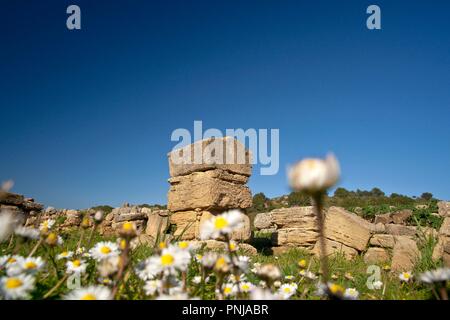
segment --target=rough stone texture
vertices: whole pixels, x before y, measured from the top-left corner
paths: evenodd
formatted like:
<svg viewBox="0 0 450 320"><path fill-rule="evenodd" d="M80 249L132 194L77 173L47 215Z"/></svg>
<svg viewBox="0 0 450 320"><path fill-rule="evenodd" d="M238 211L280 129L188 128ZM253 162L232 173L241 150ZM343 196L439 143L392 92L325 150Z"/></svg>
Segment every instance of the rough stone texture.
<svg viewBox="0 0 450 320"><path fill-rule="evenodd" d="M218 210L233 208L239 208L243 209L251 207L252 203L252 196L248 187L242 182L236 183L237 179L223 180L222 170L213 170L204 172L195 172L186 176L176 177L169 179L171 186L168 195L168 209L174 212L192 210L199 208L201 209ZM231 177L244 177L238 175L228 174L224 176Z"/></svg>
<svg viewBox="0 0 450 320"><path fill-rule="evenodd" d="M173 234L175 238L179 238L181 240L191 240L195 239L196 233L196 229L198 228L197 213L196 211L186 211L182 212L178 212L172 213L169 217L169 223L176 226L176 229Z"/></svg>
<svg viewBox="0 0 450 320"><path fill-rule="evenodd" d="M341 243L331 240L327 239L325 240L326 252L328 256L329 256L337 254L343 254L346 259L352 259L356 257L358 253L358 251ZM320 244L318 240L312 250L312 251L316 256L320 256Z"/></svg>
<svg viewBox="0 0 450 320"><path fill-rule="evenodd" d="M241 175L250 176L252 171L251 159L251 155L250 151L246 150L244 145L232 137L225 137L223 138L211 138L199 141L185 147L173 151L168 154L170 176L174 177L186 175L196 172L218 169L224 170ZM195 160L200 158L200 162Z"/></svg>
<svg viewBox="0 0 450 320"><path fill-rule="evenodd" d="M413 214L411 210L406 209L404 210L398 211L392 214L392 222L395 224L405 224L407 221L412 215Z"/></svg>
<svg viewBox="0 0 450 320"><path fill-rule="evenodd" d="M17 194L3 191L0 190L0 212L6 210L12 213L17 221L18 224L22 224L26 223L28 218L35 216L42 211L44 205L34 202L34 199L30 198L26 198L22 195Z"/></svg>
<svg viewBox="0 0 450 320"><path fill-rule="evenodd" d="M412 226L407 226L395 224L387 224L386 227L386 233L397 236L409 236L413 237L416 236L416 232L417 232L416 228Z"/></svg>
<svg viewBox="0 0 450 320"><path fill-rule="evenodd" d="M65 213L66 219L63 224L63 227L75 227L79 226L82 220L82 213L76 210L66 210Z"/></svg>
<svg viewBox="0 0 450 320"><path fill-rule="evenodd" d="M406 236L398 236L394 245L393 252L392 262L391 266L391 270L395 272L404 271L409 271L413 270L415 264L421 256L420 252L415 241L410 238Z"/></svg>
<svg viewBox="0 0 450 320"><path fill-rule="evenodd" d="M378 247L387 248L393 248L395 243L395 240L393 235L387 234L374 234L370 240L370 245Z"/></svg>
<svg viewBox="0 0 450 320"><path fill-rule="evenodd" d="M306 207L298 207L284 208L276 209L272 211L272 222L276 225L278 229L287 228L299 228L306 231L317 231L316 217L313 211L313 207L308 206Z"/></svg>
<svg viewBox="0 0 450 320"><path fill-rule="evenodd" d="M369 248L365 254L364 255L364 260L366 264L375 264L389 261L390 257L388 251L382 248L377 248L373 247L375 248Z"/></svg>
<svg viewBox="0 0 450 320"><path fill-rule="evenodd" d="M115 216L114 221L117 222L131 221L142 220L147 220L147 215L143 213L137 212L132 212L130 213L120 214Z"/></svg>
<svg viewBox="0 0 450 320"><path fill-rule="evenodd" d="M144 232L145 228L145 221L141 220L135 220L131 222L133 222L136 228L137 234L139 235ZM120 222L116 222L118 223L113 222L112 225L112 229L115 231L121 230L123 225L129 221L124 221Z"/></svg>
<svg viewBox="0 0 450 320"><path fill-rule="evenodd" d="M436 260L443 259L444 265L450 268L450 216L447 216L444 220L439 231L438 241L433 251L432 259L436 261Z"/></svg>
<svg viewBox="0 0 450 320"><path fill-rule="evenodd" d="M326 214L325 223L325 237L332 240L359 251L365 250L371 236L371 231L374 227L372 224L354 214L351 213L342 208L336 207L331 207Z"/></svg>
<svg viewBox="0 0 450 320"><path fill-rule="evenodd" d="M273 220L272 214L271 212L268 212L264 213L258 213L255 217L253 223L254 227L257 229L268 229L272 227L274 225Z"/></svg>
<svg viewBox="0 0 450 320"><path fill-rule="evenodd" d="M165 233L169 225L169 219L167 215L164 216L159 214L159 212L156 212L152 213L148 213L147 216L147 223L145 231L145 234L153 238L157 238L159 234L160 235L161 235Z"/></svg>
<svg viewBox="0 0 450 320"><path fill-rule="evenodd" d="M441 202L438 202L438 214L443 217L449 216L450 214L450 202L443 201L439 201Z"/></svg>
<svg viewBox="0 0 450 320"><path fill-rule="evenodd" d="M387 213L383 214L380 214L375 216L374 223L376 224L380 223L385 224L391 223L392 221L391 213Z"/></svg>
<svg viewBox="0 0 450 320"><path fill-rule="evenodd" d="M316 231L302 229L300 228L283 228L285 229L280 229L276 232L272 234L272 244L275 246L289 246L310 248L316 243L318 235Z"/></svg>

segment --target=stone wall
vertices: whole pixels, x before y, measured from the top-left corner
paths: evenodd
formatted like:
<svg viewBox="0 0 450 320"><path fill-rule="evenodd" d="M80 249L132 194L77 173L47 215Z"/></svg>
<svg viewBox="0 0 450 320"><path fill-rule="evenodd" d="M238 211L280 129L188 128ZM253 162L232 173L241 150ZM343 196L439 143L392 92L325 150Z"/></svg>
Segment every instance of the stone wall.
<svg viewBox="0 0 450 320"><path fill-rule="evenodd" d="M26 220L30 218L35 217L42 211L43 205L35 202L33 198L26 198L22 195L1 191L0 192L0 212L8 211L14 214L18 220L19 223L25 223Z"/></svg>
<svg viewBox="0 0 450 320"><path fill-rule="evenodd" d="M436 230L429 228L418 228L406 225L410 212L401 211L389 214L389 217L376 217L376 223L372 223L340 207L331 207L325 213L325 232L327 255L340 253L350 260L360 254L368 264L380 264L391 263L391 269L395 271L409 271L413 269L414 265L420 258L420 252L417 244L427 236L437 236ZM292 248L298 248L306 250L316 255L321 254L318 239L317 221L312 207L299 207L283 208L256 215L254 225L257 230L264 232L272 231L272 250L276 254L286 251ZM444 223L440 231L442 247L441 251L445 255L447 242L450 237L450 228Z"/></svg>
<svg viewBox="0 0 450 320"><path fill-rule="evenodd" d="M252 193L246 184L251 174L251 154L243 145L233 138L226 137L224 138L212 138L196 142L181 149L175 150L168 154L170 178L170 188L168 194L169 224L175 228L174 236L184 240L190 240L199 239L200 230L202 223L213 216L230 209L239 209L244 211L252 205ZM248 241L251 237L250 219L245 215L245 227L232 235L233 240ZM194 153L199 150L203 150L203 161L195 161ZM227 159L232 160L227 163Z"/></svg>

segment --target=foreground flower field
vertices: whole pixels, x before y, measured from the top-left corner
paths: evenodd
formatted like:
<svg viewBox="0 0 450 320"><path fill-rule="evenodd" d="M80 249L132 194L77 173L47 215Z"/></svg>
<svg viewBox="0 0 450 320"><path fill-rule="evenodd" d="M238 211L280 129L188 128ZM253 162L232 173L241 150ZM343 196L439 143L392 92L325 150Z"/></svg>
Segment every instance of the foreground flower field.
<svg viewBox="0 0 450 320"><path fill-rule="evenodd" d="M135 234L133 224L125 224L119 238L102 238L95 232L95 226L59 233L55 221L43 221L38 229L18 227L12 236L1 243L0 270L1 299L66 299L89 300L124 299L320 299L444 299L450 271L442 268L434 271L425 272L428 266L425 262L419 265L417 270L398 274L390 272L388 266L367 266L360 258L349 262L339 255L328 260L330 277L328 285L323 284L319 261L305 252L294 249L279 256L261 255L248 256L243 252L236 251L236 243L228 241L228 251L210 251L185 241L161 242L154 247L131 245ZM239 212L234 211L219 216L204 228L204 237L214 237L225 236L239 224Z"/></svg>

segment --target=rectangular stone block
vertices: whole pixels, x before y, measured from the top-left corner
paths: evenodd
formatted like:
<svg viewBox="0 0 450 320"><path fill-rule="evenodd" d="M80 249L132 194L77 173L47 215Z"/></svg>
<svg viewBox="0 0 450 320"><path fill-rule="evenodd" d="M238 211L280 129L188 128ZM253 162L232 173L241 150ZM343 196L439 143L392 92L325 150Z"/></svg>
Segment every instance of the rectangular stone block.
<svg viewBox="0 0 450 320"><path fill-rule="evenodd" d="M252 203L252 197L249 188L243 184L245 179L238 183L220 179L222 172L210 171L204 172L195 172L186 176L173 178L169 180L171 186L168 195L168 209L173 212L200 209L217 210L221 210L234 208L239 209L243 209L251 207ZM235 181L243 176L235 175ZM234 175L226 175L229 178Z"/></svg>
<svg viewBox="0 0 450 320"><path fill-rule="evenodd" d="M222 169L234 173L250 176L252 170L251 159L251 155L250 151L246 150L244 145L232 137L224 137L222 138L210 138L199 141L182 148L174 150L168 154L170 176L173 177L185 175L197 172L215 169Z"/></svg>

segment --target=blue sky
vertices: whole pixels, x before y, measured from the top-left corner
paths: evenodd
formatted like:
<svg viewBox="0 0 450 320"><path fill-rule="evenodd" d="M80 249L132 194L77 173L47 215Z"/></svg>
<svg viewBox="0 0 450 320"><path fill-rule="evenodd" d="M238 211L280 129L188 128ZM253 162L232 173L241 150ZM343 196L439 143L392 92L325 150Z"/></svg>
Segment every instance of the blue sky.
<svg viewBox="0 0 450 320"><path fill-rule="evenodd" d="M253 192L263 192L270 197L288 193L285 174L286 166L305 156L322 156L333 150L341 162L343 177L340 185L350 189L369 189L376 186L388 193L394 192L417 196L427 190L439 198L450 199L450 26L448 1L271 1L266 0L216 1L95 1L10 1L1 3L0 98L1 118L0 135L0 180L12 179L16 182L13 191L34 197L39 202L58 207L84 208L99 204L144 203L166 203L168 168L166 153L177 143L170 141L171 132L177 128L193 129L193 120L202 120L204 128L280 128L280 172L273 176L260 176L257 166L249 184ZM82 13L82 29L77 31L66 30L66 6L78 3ZM370 31L366 28L366 7L378 3L382 12L382 30Z"/></svg>

